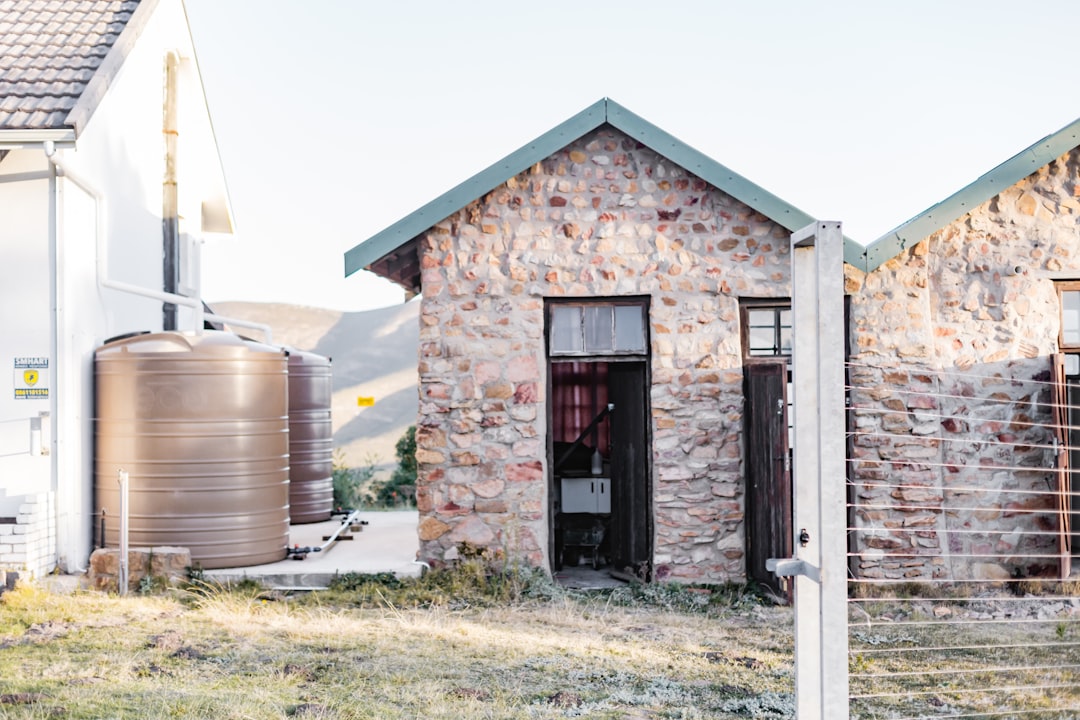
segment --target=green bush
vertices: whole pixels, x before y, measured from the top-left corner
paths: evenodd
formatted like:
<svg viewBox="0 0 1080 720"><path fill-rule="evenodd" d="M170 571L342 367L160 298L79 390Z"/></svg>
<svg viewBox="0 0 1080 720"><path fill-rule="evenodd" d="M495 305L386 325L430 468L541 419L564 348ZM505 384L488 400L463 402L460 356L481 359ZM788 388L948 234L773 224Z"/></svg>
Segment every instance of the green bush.
<svg viewBox="0 0 1080 720"><path fill-rule="evenodd" d="M389 479L373 487L373 498L375 506L388 507L415 507L416 502L415 493L417 477L416 446L416 426L410 426L396 444L395 449L398 465Z"/></svg>
<svg viewBox="0 0 1080 720"><path fill-rule="evenodd" d="M430 570L417 577L399 578L392 573L347 573L336 576L330 581L326 595L360 607L446 607L452 609L520 604L526 602L551 600L562 592L542 570L506 562L500 551L482 550L466 545L459 546L460 558L450 566ZM319 598L310 598L316 603Z"/></svg>
<svg viewBox="0 0 1080 720"><path fill-rule="evenodd" d="M333 456L332 474L333 492L333 505L335 509L357 509L364 504L363 486L371 479L375 471L375 461L369 457L368 464L358 468L351 468L345 464L344 455L340 449L335 449Z"/></svg>

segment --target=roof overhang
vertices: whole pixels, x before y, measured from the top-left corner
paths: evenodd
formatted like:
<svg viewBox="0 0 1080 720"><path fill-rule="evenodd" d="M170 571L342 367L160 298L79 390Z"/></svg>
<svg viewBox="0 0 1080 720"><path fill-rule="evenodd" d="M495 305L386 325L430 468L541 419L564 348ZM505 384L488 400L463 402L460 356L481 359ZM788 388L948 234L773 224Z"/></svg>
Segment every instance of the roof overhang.
<svg viewBox="0 0 1080 720"><path fill-rule="evenodd" d="M814 218L693 148L610 99L604 98L385 229L345 253L345 277L365 268L415 293L420 291L418 242L424 232L507 180L548 157L588 133L606 124L633 138L791 231L800 229L813 222ZM845 237L845 261L861 267L865 262L865 247Z"/></svg>
<svg viewBox="0 0 1080 720"><path fill-rule="evenodd" d="M118 75L126 59L134 47L158 5L160 0L141 0L90 80L67 116L65 122L74 128L76 134L80 135Z"/></svg>
<svg viewBox="0 0 1080 720"><path fill-rule="evenodd" d="M74 147L76 137L74 129L70 128L60 129L24 129L0 130L0 148L7 150L13 150L44 147L45 143L52 142L57 148L67 148Z"/></svg>

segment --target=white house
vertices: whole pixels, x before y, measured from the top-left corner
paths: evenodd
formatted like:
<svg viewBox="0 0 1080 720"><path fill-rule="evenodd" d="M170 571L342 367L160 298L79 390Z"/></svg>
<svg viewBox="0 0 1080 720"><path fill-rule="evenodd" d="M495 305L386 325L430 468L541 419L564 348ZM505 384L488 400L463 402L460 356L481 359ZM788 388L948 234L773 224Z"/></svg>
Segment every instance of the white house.
<svg viewBox="0 0 1080 720"><path fill-rule="evenodd" d="M1 375L5 388L0 394L0 569L16 569L37 576L51 571L80 572L91 551L95 512L93 505L93 350L111 337L135 331L185 330L203 326L202 305L198 297L198 247L206 233L233 233L233 220L182 0L75 0L45 3L28 0L0 1L0 224Z"/></svg>

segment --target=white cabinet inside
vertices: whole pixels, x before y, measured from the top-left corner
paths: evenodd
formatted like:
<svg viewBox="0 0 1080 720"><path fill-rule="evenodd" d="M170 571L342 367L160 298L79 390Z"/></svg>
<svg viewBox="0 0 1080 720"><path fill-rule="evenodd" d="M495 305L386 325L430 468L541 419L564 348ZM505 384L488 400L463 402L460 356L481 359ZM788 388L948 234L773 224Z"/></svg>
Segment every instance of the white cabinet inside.
<svg viewBox="0 0 1080 720"><path fill-rule="evenodd" d="M561 512L566 513L586 513L607 514L611 512L610 488L610 478L592 476L588 477L561 477Z"/></svg>

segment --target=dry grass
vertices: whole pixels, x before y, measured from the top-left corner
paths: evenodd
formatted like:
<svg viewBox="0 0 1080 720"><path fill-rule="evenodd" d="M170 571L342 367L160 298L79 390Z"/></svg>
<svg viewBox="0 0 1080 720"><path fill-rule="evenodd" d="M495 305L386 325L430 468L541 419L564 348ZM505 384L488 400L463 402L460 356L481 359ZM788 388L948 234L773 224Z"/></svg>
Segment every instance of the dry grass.
<svg viewBox="0 0 1080 720"><path fill-rule="evenodd" d="M540 576L511 568L493 572L489 563L477 558L450 572L434 572L419 580L399 581L391 576L342 576L332 590L286 597L251 585L229 588L199 583L169 594L122 598L89 592L58 596L27 585L0 596L0 718L530 718L726 718L794 718L791 610L764 603L741 587L694 589L671 585L629 586L613 591L585 593L564 591ZM968 594L865 597L851 617L851 688L854 699L852 718L1017 717L1060 720L1077 717L1080 618L1071 594L992 597ZM969 623L971 616L1009 610L1009 622Z"/></svg>
<svg viewBox="0 0 1080 720"><path fill-rule="evenodd" d="M374 583L295 598L272 596L252 588L228 590L206 586L167 596L120 598L96 594L54 595L23 586L0 597L0 718L287 718L707 718L790 717L792 680L790 611L760 604L745 595L717 593L718 601L703 605L702 595L662 588L623 594L571 595L547 589L546 599L530 600L504 582L494 602L486 602L467 587L457 587L468 602L446 602L447 594L429 593L424 599L417 589Z"/></svg>
<svg viewBox="0 0 1080 720"><path fill-rule="evenodd" d="M1042 720L1074 720L1080 708L1080 604L1075 603L1075 587L1070 583L1023 584L1006 590L925 588L916 593L879 594L853 607L850 615L852 716L867 720L878 718L969 717L1038 718Z"/></svg>

